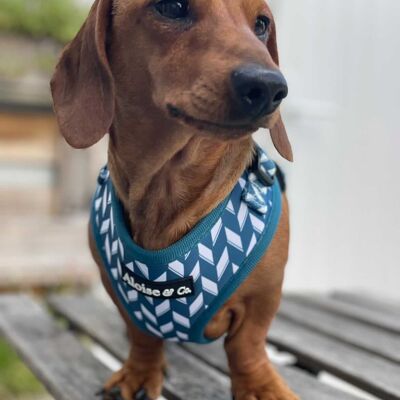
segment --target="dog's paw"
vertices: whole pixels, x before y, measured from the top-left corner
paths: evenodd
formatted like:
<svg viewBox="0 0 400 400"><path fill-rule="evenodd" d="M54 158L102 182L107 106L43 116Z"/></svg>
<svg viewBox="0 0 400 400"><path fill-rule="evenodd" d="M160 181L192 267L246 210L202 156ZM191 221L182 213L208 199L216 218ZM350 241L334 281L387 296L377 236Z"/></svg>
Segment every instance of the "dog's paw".
<svg viewBox="0 0 400 400"><path fill-rule="evenodd" d="M101 398L101 400L123 400L121 393L121 391L117 386L109 391L104 390L106 389L102 389L95 395ZM147 395L146 391L143 389L136 393L135 398L132 398L132 400L152 400Z"/></svg>
<svg viewBox="0 0 400 400"><path fill-rule="evenodd" d="M299 397L289 390L278 392L280 393L269 390L259 390L261 391L247 392L243 392L233 396L232 399L235 400L300 400Z"/></svg>
<svg viewBox="0 0 400 400"><path fill-rule="evenodd" d="M122 369L112 375L110 379L108 380L99 394L102 396L102 400L155 400L160 397L164 378L164 372L163 368L151 368L151 370L145 371L137 369L131 366L124 366Z"/></svg>
<svg viewBox="0 0 400 400"><path fill-rule="evenodd" d="M268 363L267 363L249 373L245 373L238 375L232 374L232 382L233 400L300 400L298 396L291 391L284 381Z"/></svg>

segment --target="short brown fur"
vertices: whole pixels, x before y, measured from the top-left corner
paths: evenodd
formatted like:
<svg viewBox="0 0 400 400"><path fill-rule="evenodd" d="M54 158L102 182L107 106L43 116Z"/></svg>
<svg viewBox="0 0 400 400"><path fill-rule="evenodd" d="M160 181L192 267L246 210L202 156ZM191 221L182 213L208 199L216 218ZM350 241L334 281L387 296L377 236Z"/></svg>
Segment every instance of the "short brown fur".
<svg viewBox="0 0 400 400"><path fill-rule="evenodd" d="M253 146L251 133L260 127L270 127L274 144L281 155L291 161L292 152L279 111L251 123L242 118L230 100L231 95L227 77L232 69L245 62L251 62L277 69L279 64L274 23L267 43L262 43L252 32L252 23L261 12L272 18L270 10L262 0L194 0L190 2L196 14L196 20L191 26L171 25L155 14L150 2L142 0L96 0L85 25L64 52L52 81L53 98L61 132L72 146L79 148L91 146L105 134L110 133L109 168L118 195L122 201L134 240L147 249L162 249L175 242L184 235L204 216L226 197L252 158ZM279 304L289 241L289 223L287 202L284 195L282 214L278 230L270 247L252 274L213 319L206 330L207 337L216 338L227 333L225 345L231 371L232 391L236 400L288 400L297 399L272 368L265 351L266 333ZM112 291L90 233L90 243L93 255L100 268L104 285L118 307L127 325L131 343L131 352L122 370L115 374L105 386L107 391L118 385L125 400L131 400L139 388L145 388L149 397L155 399L161 392L165 364L162 341L145 335L132 324ZM182 110L179 118L171 112L171 107Z"/></svg>

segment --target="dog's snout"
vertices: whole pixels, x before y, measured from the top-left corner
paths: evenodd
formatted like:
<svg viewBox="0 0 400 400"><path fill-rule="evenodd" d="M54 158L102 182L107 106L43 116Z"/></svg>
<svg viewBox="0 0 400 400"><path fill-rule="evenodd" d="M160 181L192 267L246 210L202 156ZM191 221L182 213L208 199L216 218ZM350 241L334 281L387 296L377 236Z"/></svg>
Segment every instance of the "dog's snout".
<svg viewBox="0 0 400 400"><path fill-rule="evenodd" d="M287 83L284 77L279 71L268 69L259 65L246 65L240 67L232 72L231 78L231 82L236 102L242 113L251 118L256 118L270 114L278 108L282 101L288 94L288 88Z"/></svg>

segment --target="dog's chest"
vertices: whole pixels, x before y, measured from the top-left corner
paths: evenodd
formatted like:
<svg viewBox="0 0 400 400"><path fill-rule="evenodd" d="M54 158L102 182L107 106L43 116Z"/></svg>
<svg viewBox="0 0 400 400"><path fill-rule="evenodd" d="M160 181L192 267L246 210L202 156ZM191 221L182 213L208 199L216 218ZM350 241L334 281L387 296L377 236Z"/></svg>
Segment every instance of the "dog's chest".
<svg viewBox="0 0 400 400"><path fill-rule="evenodd" d="M258 153L253 166L245 171L226 200L195 226L193 230L178 242L166 249L158 251L148 251L136 245L131 238L125 223L122 207L116 196L107 166L101 171L96 192L93 200L91 224L98 249L114 290L133 321L138 327L150 334L169 340L175 341L208 342L203 333L207 323L251 272L268 247L278 225L281 208L281 195L278 182L274 180L275 166L259 148Z"/></svg>

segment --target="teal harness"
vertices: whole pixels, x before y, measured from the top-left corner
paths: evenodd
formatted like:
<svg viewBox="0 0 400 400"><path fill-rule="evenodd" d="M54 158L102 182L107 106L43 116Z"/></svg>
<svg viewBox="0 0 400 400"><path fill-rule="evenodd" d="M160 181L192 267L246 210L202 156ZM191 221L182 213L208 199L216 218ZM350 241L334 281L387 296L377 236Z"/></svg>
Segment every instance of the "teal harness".
<svg viewBox="0 0 400 400"><path fill-rule="evenodd" d="M251 273L270 244L277 228L281 212L281 190L276 176L276 166L258 146L257 146L253 164L245 170L229 196L178 242L163 250L149 251L138 246L132 239L125 220L122 205L116 195L107 166L101 170L98 180L98 186L93 199L91 215L91 225L99 252L115 293L135 324L146 333L168 340L204 343L210 342L203 333L210 320Z"/></svg>

